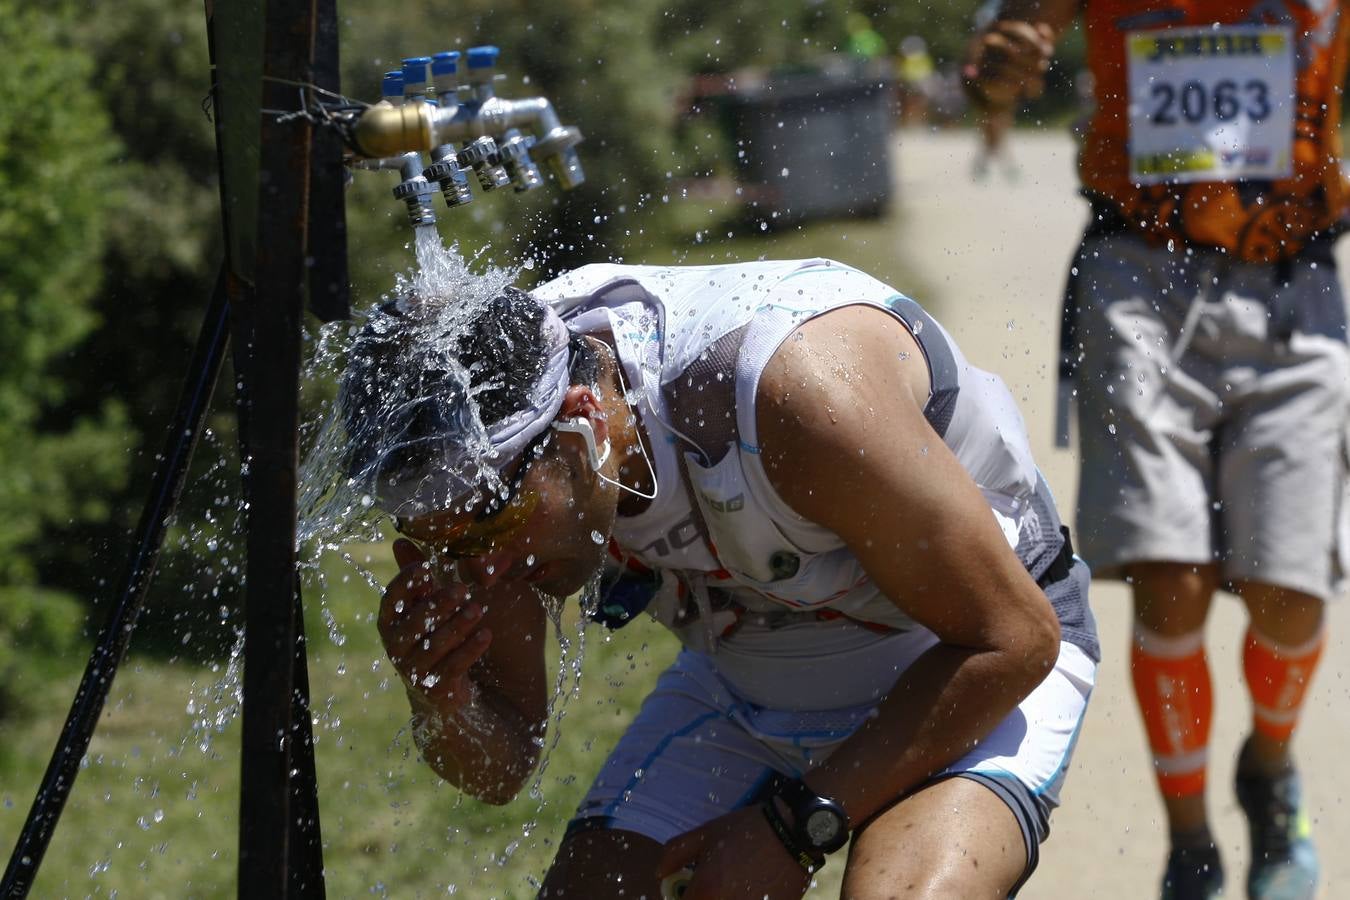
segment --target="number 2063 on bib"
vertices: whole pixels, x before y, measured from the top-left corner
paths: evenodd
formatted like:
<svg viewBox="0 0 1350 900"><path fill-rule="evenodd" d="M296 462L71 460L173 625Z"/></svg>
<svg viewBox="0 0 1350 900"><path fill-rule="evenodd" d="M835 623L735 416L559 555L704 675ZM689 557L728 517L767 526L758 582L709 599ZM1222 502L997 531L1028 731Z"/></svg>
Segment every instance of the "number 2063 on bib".
<svg viewBox="0 0 1350 900"><path fill-rule="evenodd" d="M1133 32L1125 36L1128 66L1130 178L1139 184L1284 178L1291 175L1294 126L1295 47L1290 28L1234 25Z"/></svg>

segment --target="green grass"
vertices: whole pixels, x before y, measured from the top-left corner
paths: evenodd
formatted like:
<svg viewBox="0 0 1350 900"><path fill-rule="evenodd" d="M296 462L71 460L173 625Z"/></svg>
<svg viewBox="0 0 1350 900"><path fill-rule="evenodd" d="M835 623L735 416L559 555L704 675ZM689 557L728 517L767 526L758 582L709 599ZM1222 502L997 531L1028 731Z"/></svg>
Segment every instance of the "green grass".
<svg viewBox="0 0 1350 900"><path fill-rule="evenodd" d="M372 618L379 596L350 565L334 557L326 563L324 586L306 585L306 613L326 879L329 897L533 898L567 819L647 691L678 649L672 637L644 619L610 635L595 625L586 630L580 679L566 678L561 720L549 733L553 745L535 793L496 808L461 796L418 760L406 728L408 711L402 687L384 657ZM119 672L86 761L32 890L32 897L118 897L137 900L234 897L236 891L240 722L237 717L238 671L223 663L212 666L142 657L133 651ZM725 228L682 250L643 248L637 234L633 261L703 263L740 259L824 256L850 263L920 297L923 289L907 278L896 244L893 220L834 222L725 239ZM0 721L0 848L12 849L67 712L85 660L78 653L20 673L12 689L26 698L29 713ZM394 574L387 547L357 549L379 580ZM842 864L827 867L812 897L836 896ZM580 642L574 607L561 631L575 646ZM704 206L691 212L714 222L726 211ZM549 650L556 668L558 641Z"/></svg>
<svg viewBox="0 0 1350 900"><path fill-rule="evenodd" d="M371 617L378 595L353 574L346 563L331 561L323 599L312 585L307 595L311 687L328 896L532 898L573 809L642 698L678 649L673 637L643 619L613 634L593 625L579 635L574 607L563 619L562 635L584 650L579 680L566 668L560 719L550 731L551 746L535 797L524 793L508 806L493 807L462 796L418 760L406 729L408 711L403 691L382 653ZM239 768L238 672L226 664L213 667L142 660L133 655L119 674L83 768L33 889L33 897L222 898L235 895ZM0 758L0 845L12 847L65 715L79 673L26 688L43 694L32 717L5 723L4 751ZM376 576L389 578L394 570L386 547L368 549ZM553 671L557 671L558 641L549 642Z"/></svg>
<svg viewBox="0 0 1350 900"><path fill-rule="evenodd" d="M418 760L406 730L408 709L402 688L383 655L370 614L379 597L340 560L331 561L324 596L312 585L307 595L310 672L329 896L444 897L453 884L462 897L526 897L552 857L562 827L641 697L677 650L672 638L652 627L635 626L610 635L595 626L578 636L575 614L565 617L562 632L574 645L586 644L580 679L566 678L562 722L539 784L538 800L524 795L506 807L492 807L461 796ZM35 885L33 896L119 896L128 898L228 897L235 893L240 724L236 710L237 670L132 659L120 672L79 779ZM35 716L5 725L4 755L0 759L0 843L11 848L79 678L75 674L31 688L45 693ZM394 574L387 548L370 548L373 571L382 579ZM556 668L557 641L550 650Z"/></svg>

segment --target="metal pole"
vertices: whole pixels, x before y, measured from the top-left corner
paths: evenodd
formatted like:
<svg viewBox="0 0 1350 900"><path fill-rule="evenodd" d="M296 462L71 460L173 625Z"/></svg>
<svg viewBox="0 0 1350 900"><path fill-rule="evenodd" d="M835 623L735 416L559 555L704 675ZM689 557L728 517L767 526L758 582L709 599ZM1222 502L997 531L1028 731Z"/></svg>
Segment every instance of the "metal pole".
<svg viewBox="0 0 1350 900"><path fill-rule="evenodd" d="M245 624L243 733L238 882L240 898L291 898L292 764L297 616L295 599L296 473L298 462L298 399L302 318L306 293L306 265L311 126L300 118L282 122L262 117L255 291L252 295L252 346L247 349L249 458L248 467L249 528ZM294 82L309 80L316 20L316 0L267 0L264 28L263 109L286 109L294 105Z"/></svg>
<svg viewBox="0 0 1350 900"><path fill-rule="evenodd" d="M189 371L137 531L134 550L115 600L99 633L58 742L0 884L0 897L26 898L77 775L117 669L124 655L158 559L167 520L177 505L193 451L199 437L228 342L228 308L223 268L202 326Z"/></svg>
<svg viewBox="0 0 1350 900"><path fill-rule="evenodd" d="M314 750L307 665L307 645L303 625L300 581L297 576L294 594L294 612L298 632L293 660L294 685L293 700L294 739L292 747L292 770L289 851L289 881L292 897L305 900L323 900L326 896Z"/></svg>
<svg viewBox="0 0 1350 900"><path fill-rule="evenodd" d="M308 246L312 264L310 274L310 309L323 323L350 317L345 191L347 171L343 158L344 148L339 134L330 128L315 131L311 159L311 180ZM313 81L319 87L335 93L340 92L339 53L337 0L317 0L317 18L313 62Z"/></svg>

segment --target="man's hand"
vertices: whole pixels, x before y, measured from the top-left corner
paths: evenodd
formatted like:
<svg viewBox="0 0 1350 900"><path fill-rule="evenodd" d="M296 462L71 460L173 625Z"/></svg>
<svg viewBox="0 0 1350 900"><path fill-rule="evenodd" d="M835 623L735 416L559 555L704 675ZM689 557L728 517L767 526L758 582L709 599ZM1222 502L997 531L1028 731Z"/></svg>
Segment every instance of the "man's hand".
<svg viewBox="0 0 1350 900"><path fill-rule="evenodd" d="M401 571L390 583L382 598L378 626L387 654L410 691L423 696L439 713L450 714L462 708L474 698L477 689L469 675L469 668L482 657L493 639L489 630L481 625L483 608L470 598L468 585L436 583L431 563L413 542L401 539L392 546Z"/></svg>
<svg viewBox="0 0 1350 900"><path fill-rule="evenodd" d="M666 847L657 874L660 879L687 866L693 869L693 879L681 900L718 900L731 897L766 897L770 900L800 900L810 883L810 876L792 857L776 835L757 804L724 815L673 839Z"/></svg>
<svg viewBox="0 0 1350 900"><path fill-rule="evenodd" d="M963 82L968 94L979 104L992 110L1008 109L1022 99L1038 97L1043 92L1045 76L1054 52L1055 32L1050 24L1003 20L995 23L985 32L977 36L962 71Z"/></svg>

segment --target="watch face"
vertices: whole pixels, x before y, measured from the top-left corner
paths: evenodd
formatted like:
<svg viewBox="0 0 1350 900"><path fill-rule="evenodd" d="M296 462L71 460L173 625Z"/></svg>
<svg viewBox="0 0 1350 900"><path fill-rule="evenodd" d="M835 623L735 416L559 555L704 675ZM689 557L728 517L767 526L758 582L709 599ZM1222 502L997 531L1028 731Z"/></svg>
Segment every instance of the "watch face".
<svg viewBox="0 0 1350 900"><path fill-rule="evenodd" d="M834 811L827 809L818 809L811 812L805 820L805 830L813 845L817 847L825 847L836 841L840 834L842 824L838 816Z"/></svg>

